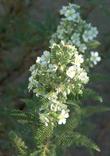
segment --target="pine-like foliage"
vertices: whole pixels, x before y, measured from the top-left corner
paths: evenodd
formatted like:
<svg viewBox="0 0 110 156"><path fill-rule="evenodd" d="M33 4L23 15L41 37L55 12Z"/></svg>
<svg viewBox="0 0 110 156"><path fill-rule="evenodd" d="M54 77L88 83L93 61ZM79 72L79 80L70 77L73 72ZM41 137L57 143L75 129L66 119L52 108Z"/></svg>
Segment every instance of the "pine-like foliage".
<svg viewBox="0 0 110 156"><path fill-rule="evenodd" d="M18 155L23 156L58 156L58 152L59 150L62 151L62 156L63 156L63 152L66 147L69 147L73 145L76 147L80 147L81 146L85 147L89 150L95 150L99 152L100 150L100 148L87 136L82 133L78 129L80 128L81 130L81 124L82 120L87 118L91 116L95 113L106 111L109 111L110 109L102 106L98 106L91 107L93 106L90 106L86 107L76 106L74 109L74 113L71 114L65 125L61 126L59 126L55 128L50 125L46 127L45 125L41 124L35 123L35 120L32 121L31 115L30 117L29 115L27 119L26 116L23 115L26 114L22 112L18 114L18 111L12 113L12 117L17 117L15 118L21 121L23 120L23 124L26 124L26 122L24 122L24 116L26 121L30 121L31 119L31 125L32 129L31 133L33 138L34 147L32 149L28 149L21 137L23 136L18 136L15 132L11 131L9 134L11 140L16 148L16 151L18 151ZM30 129L30 122L28 122L29 126Z"/></svg>
<svg viewBox="0 0 110 156"><path fill-rule="evenodd" d="M21 137L17 135L14 131L11 131L9 134L9 136L13 142L13 146L15 146L18 153L18 155L25 156L29 155L28 154L28 150L27 147Z"/></svg>

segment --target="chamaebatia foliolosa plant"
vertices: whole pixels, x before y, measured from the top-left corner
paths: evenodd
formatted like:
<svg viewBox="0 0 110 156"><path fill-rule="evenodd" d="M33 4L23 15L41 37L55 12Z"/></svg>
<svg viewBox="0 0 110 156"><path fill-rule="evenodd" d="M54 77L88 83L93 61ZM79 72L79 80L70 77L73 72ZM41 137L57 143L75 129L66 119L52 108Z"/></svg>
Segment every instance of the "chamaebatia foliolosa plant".
<svg viewBox="0 0 110 156"><path fill-rule="evenodd" d="M27 147L28 145L26 142L26 146L22 139L13 132L9 135L14 136L15 140L19 140L18 144L16 143L20 156L24 155L29 156L59 156L64 155L65 148L72 146L82 146L86 147L89 151L95 150L99 152L100 148L88 137L88 133L84 133L82 126L88 124L88 118L95 113L105 111L109 109L104 107L103 106L103 101L101 97L97 95L97 93L91 89L88 88L87 85L90 79L90 69L94 67L101 59L96 49L100 43L96 39L98 32L97 28L83 20L80 14L80 6L73 4L69 3L67 6L63 6L60 11L61 19L58 26L56 31L51 37L49 46L49 50L44 50L43 54L39 57L37 57L35 64L30 67L31 76L29 78L29 83L28 87L29 91L33 92L33 98L31 99L24 100L27 104L28 108L28 112L23 112L25 118L28 121L29 127L32 127L32 137L34 144L33 148ZM85 103L85 99L89 99L89 97L101 103L100 104L93 106Z"/></svg>

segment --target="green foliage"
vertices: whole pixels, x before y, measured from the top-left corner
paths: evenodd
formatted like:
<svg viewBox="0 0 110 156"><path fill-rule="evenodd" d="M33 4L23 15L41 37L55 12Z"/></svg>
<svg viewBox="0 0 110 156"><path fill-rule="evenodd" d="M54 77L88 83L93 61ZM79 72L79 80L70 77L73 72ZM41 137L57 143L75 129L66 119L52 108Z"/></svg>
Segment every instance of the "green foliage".
<svg viewBox="0 0 110 156"><path fill-rule="evenodd" d="M84 117L89 117L93 115L94 114L105 112L110 111L110 108L109 107L99 106L101 105L97 106L89 106L85 108L82 108L82 115L84 115Z"/></svg>
<svg viewBox="0 0 110 156"><path fill-rule="evenodd" d="M41 145L49 142L50 137L51 138L53 131L53 127L52 126L48 126L46 127L45 125L41 125L36 131L35 135L35 139L36 139L38 145Z"/></svg>
<svg viewBox="0 0 110 156"><path fill-rule="evenodd" d="M100 106L87 106L89 107L82 108L78 107L80 108L78 109L76 114L71 114L70 118L68 119L67 124L58 129L58 130L55 136L56 136L56 142L58 143L58 147L61 146L62 146L63 150L66 147L70 147L72 145L79 146L77 147L82 146L83 146L89 149L89 150L93 150L100 151L99 147L90 139L86 136L81 134L80 132L76 132L77 129L82 129L84 125L84 122L86 122L85 125L86 126L87 126L87 122L88 121L83 121L83 119L90 117L96 113L98 113L106 111L110 111L110 108L107 108L103 106L102 107ZM87 132L86 133L87 135Z"/></svg>
<svg viewBox="0 0 110 156"><path fill-rule="evenodd" d="M71 114L70 118L67 120L67 124L61 127L60 126L56 128L52 127L52 125L47 127L43 125L40 125L38 129L37 125L34 125L34 121L32 125L33 128L32 132L34 136L35 142L35 148L37 148L37 151L31 152L30 151L30 156L40 155L43 156L51 156L53 153L53 156L55 155L55 149L59 149L60 146L63 151L65 149L63 148L69 147L73 145L79 147L79 146L83 146L89 149L90 150L94 149L92 150L100 151L99 147L90 139L86 136L77 131L76 133L76 131L78 127L79 126L81 130L81 125L80 123L82 122L83 118L85 118L89 117L95 113L99 112L108 111L110 110L109 108L103 107L101 107L101 105L99 110L99 106L89 106L84 108L82 107L76 107L74 111L76 112L72 114ZM19 144L16 144L16 146L19 146ZM18 149L21 147L17 147ZM52 154L49 154L50 153Z"/></svg>
<svg viewBox="0 0 110 156"><path fill-rule="evenodd" d="M54 15L53 15L49 13L46 16L44 21L43 22L39 22L34 19L32 19L30 20L31 17L28 15L15 15L9 14L11 15L6 15L0 19L0 31L1 35L0 40L2 47L3 48L7 48L7 49L12 47L20 45L20 46L25 47L27 46L33 48L37 45L40 44L44 43L45 45L45 40L47 41L46 46L48 42L52 33L54 32L56 27L57 19L55 19Z"/></svg>
<svg viewBox="0 0 110 156"><path fill-rule="evenodd" d="M14 109L16 110L12 109L14 110L6 109L5 109L1 107L0 112L0 116L4 117L8 117L6 116L9 115L9 117L13 118L19 121L29 122L34 121L35 118L33 114L29 112L25 112L21 111Z"/></svg>
<svg viewBox="0 0 110 156"><path fill-rule="evenodd" d="M28 150L26 149L28 149L21 137L17 135L14 131L11 131L9 134L10 139L13 141L13 145L17 148L18 154L21 156L27 156L28 154Z"/></svg>
<svg viewBox="0 0 110 156"><path fill-rule="evenodd" d="M9 1L5 0L1 0L4 2L0 2L1 9L3 7L5 14L1 14L0 17L0 47L1 53L0 51L1 56L1 60L0 69L2 73L1 75L0 73L0 81L7 79L8 79L8 75L12 74L16 69L19 73L19 70L21 70L21 65L23 65L23 70L25 69L24 62L25 58L29 58L34 56L32 55L36 55L36 49L42 49L43 47L47 47L51 34L55 31L58 19L54 14L49 11L45 13L45 16L43 21L41 22L37 20L33 17L31 15L31 8L34 4L32 3L35 1L25 0L21 1L17 0L11 0ZM31 64L30 60L26 65Z"/></svg>
<svg viewBox="0 0 110 156"><path fill-rule="evenodd" d="M85 91L84 92L82 98L84 100L89 100L87 99L91 100L89 99L97 101L101 103L103 102L103 100L101 96L100 95L99 96L97 92L92 89L87 88L83 90Z"/></svg>
<svg viewBox="0 0 110 156"><path fill-rule="evenodd" d="M34 38L38 44L40 44L44 43L44 46L47 46L49 41L51 37L51 36L56 29L58 21L58 20L55 15L54 15L49 12L47 12L43 21L39 22L41 21L30 21L30 25L33 29L31 30L34 30L35 28L37 36L34 36ZM32 42L33 44L33 39Z"/></svg>
<svg viewBox="0 0 110 156"><path fill-rule="evenodd" d="M70 104L74 106L74 113L71 114L65 125L54 128L52 125L47 126L40 124L38 128L38 119L30 115L31 113L28 112L28 111L33 112L34 108L36 109L35 99L31 100L29 99L23 100L27 103L27 112L23 112L15 110L7 113L11 116L9 117L14 117L15 121L17 120L24 124L27 124L27 128L32 128L30 133L32 134L33 138L32 137L33 143L33 148L27 151L27 147L24 143L24 141L26 142L26 139L20 135L19 135L15 132L11 131L9 135L11 140L12 140L20 156L28 156L26 155L33 156L40 156L38 155L45 156L57 156L58 152L61 151L63 152L66 147L69 147L73 145L76 147L82 146L87 148L89 150L93 150L100 151L99 147L90 139L88 137L81 133L81 125L83 127L85 123L85 127L86 126L87 122L86 119L84 122L84 119L90 117L96 113L100 112L109 111L110 109L103 106L97 105L99 106L90 106L86 107L79 105L79 106L74 103L76 102L74 102ZM25 143L28 145L30 143ZM26 121L28 122L24 122L24 120Z"/></svg>
<svg viewBox="0 0 110 156"><path fill-rule="evenodd" d="M105 74L96 73L91 76L91 80L94 82L109 82L110 80L110 75L109 74L103 75Z"/></svg>
<svg viewBox="0 0 110 156"><path fill-rule="evenodd" d="M88 45L90 48L95 49L99 47L100 46L100 42L98 41L94 41L96 40L89 42Z"/></svg>
<svg viewBox="0 0 110 156"><path fill-rule="evenodd" d="M63 136L63 134L61 135L59 141L60 139L59 144L62 145L64 147L70 147L71 145L75 145L77 147L83 146L89 149L90 151L91 149L99 152L101 150L99 148L92 140L85 136L77 132L73 132L72 134L71 132L71 136L66 135L65 137L65 133Z"/></svg>

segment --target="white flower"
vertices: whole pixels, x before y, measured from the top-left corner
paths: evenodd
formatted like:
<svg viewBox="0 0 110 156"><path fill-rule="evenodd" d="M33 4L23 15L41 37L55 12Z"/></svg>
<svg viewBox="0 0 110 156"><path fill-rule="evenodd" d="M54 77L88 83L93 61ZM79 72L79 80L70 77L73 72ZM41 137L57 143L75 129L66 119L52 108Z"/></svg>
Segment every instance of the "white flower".
<svg viewBox="0 0 110 156"><path fill-rule="evenodd" d="M32 73L33 78L36 77L38 70L36 69L37 70L33 70Z"/></svg>
<svg viewBox="0 0 110 156"><path fill-rule="evenodd" d="M79 51L83 52L84 54L85 50L87 50L87 46L85 44L81 44L77 47L79 47Z"/></svg>
<svg viewBox="0 0 110 156"><path fill-rule="evenodd" d="M47 97L50 101L57 100L58 96L57 98L57 93L55 92L51 92L49 93L48 93Z"/></svg>
<svg viewBox="0 0 110 156"><path fill-rule="evenodd" d="M74 78L74 77L76 73L76 66L74 65L72 66L70 66L66 72L67 76L71 78L71 79Z"/></svg>
<svg viewBox="0 0 110 156"><path fill-rule="evenodd" d="M44 51L42 56L41 57L37 57L36 63L38 63L42 65L47 65L50 61L50 52L48 51Z"/></svg>
<svg viewBox="0 0 110 156"><path fill-rule="evenodd" d="M41 59L40 57L37 57L36 63L40 63Z"/></svg>
<svg viewBox="0 0 110 156"><path fill-rule="evenodd" d="M37 82L32 76L30 77L29 78L29 83L28 88L30 92L35 85L37 87L39 83L38 84L38 80Z"/></svg>
<svg viewBox="0 0 110 156"><path fill-rule="evenodd" d="M60 115L58 117L58 121L59 119L58 123L59 125L67 123L66 122L66 118L70 117L69 116L69 113L68 112L70 111L66 110L68 111L62 110Z"/></svg>
<svg viewBox="0 0 110 156"><path fill-rule="evenodd" d="M60 11L60 14L63 15L64 15L67 10L67 7L65 6L64 5Z"/></svg>
<svg viewBox="0 0 110 156"><path fill-rule="evenodd" d="M90 61L95 65L99 62L101 61L101 57L100 57L98 52L96 52L92 51L91 54Z"/></svg>
<svg viewBox="0 0 110 156"><path fill-rule="evenodd" d="M64 91L64 86L65 85L61 84L56 88L57 95L58 94Z"/></svg>
<svg viewBox="0 0 110 156"><path fill-rule="evenodd" d="M95 27L93 27L89 25L90 29L89 30L85 30L82 37L84 38L82 39L86 42L91 41L97 36L98 32L97 28Z"/></svg>
<svg viewBox="0 0 110 156"><path fill-rule="evenodd" d="M78 46L79 44L80 46L80 34L78 33L74 33L71 37L71 39L72 43Z"/></svg>
<svg viewBox="0 0 110 156"><path fill-rule="evenodd" d="M76 9L79 9L80 7L80 6L75 4L69 3L69 5L65 6L64 5L60 11L60 14L63 15L64 15L66 11L72 9L76 11Z"/></svg>
<svg viewBox="0 0 110 156"><path fill-rule="evenodd" d="M80 7L77 5L75 5L70 3L68 6L62 6L64 7L60 10L60 14L65 16L68 21L78 21L80 19L80 15L78 11L77 13L77 9Z"/></svg>
<svg viewBox="0 0 110 156"><path fill-rule="evenodd" d="M30 72L31 70L31 72L35 70L35 64L31 66L29 70Z"/></svg>
<svg viewBox="0 0 110 156"><path fill-rule="evenodd" d="M53 64L49 64L49 68L48 71L51 72L56 72L56 71L58 67L57 65Z"/></svg>
<svg viewBox="0 0 110 156"><path fill-rule="evenodd" d="M78 77L80 81L81 79L82 83L87 84L89 80L89 78L86 72L86 70L85 72L82 68L79 70L79 74Z"/></svg>
<svg viewBox="0 0 110 156"><path fill-rule="evenodd" d="M58 104L56 103L52 104L51 103L50 109L55 112L59 110L59 104L58 106L59 102ZM56 102L57 102L57 101L56 100Z"/></svg>
<svg viewBox="0 0 110 156"><path fill-rule="evenodd" d="M59 39L64 39L64 32L65 32L64 28L60 25L57 27L57 34Z"/></svg>
<svg viewBox="0 0 110 156"><path fill-rule="evenodd" d="M46 116L44 119L45 121L44 122L46 127L47 127L49 123L49 120Z"/></svg>
<svg viewBox="0 0 110 156"><path fill-rule="evenodd" d="M45 57L49 58L50 56L50 52L48 51L44 51L43 54Z"/></svg>
<svg viewBox="0 0 110 156"><path fill-rule="evenodd" d="M79 67L84 61L83 56L84 55L79 54L81 55L75 54L75 59L74 64Z"/></svg>
<svg viewBox="0 0 110 156"><path fill-rule="evenodd" d="M48 120L47 115L43 114L39 114L40 116L40 120L43 121L41 122L45 124L45 126L48 126L49 122L49 118Z"/></svg>
<svg viewBox="0 0 110 156"><path fill-rule="evenodd" d="M65 16L68 17L69 20L73 20L71 19L76 17L74 17L75 15L75 10L73 9L69 10L68 9L65 13Z"/></svg>

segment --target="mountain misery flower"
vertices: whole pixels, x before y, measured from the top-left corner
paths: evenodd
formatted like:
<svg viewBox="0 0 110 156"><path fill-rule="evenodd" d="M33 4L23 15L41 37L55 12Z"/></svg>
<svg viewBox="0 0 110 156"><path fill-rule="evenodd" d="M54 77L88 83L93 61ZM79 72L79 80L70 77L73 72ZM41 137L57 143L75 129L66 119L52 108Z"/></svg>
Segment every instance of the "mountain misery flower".
<svg viewBox="0 0 110 156"><path fill-rule="evenodd" d="M74 64L79 67L84 61L83 56L84 55L79 54L81 55L75 54L75 59Z"/></svg>
<svg viewBox="0 0 110 156"><path fill-rule="evenodd" d="M50 52L46 51L44 51L42 56L41 57L37 57L36 63L38 63L42 65L47 65L50 61Z"/></svg>
<svg viewBox="0 0 110 156"><path fill-rule="evenodd" d="M49 68L48 71L51 72L56 72L56 71L58 67L57 65L53 64L49 64Z"/></svg>
<svg viewBox="0 0 110 156"><path fill-rule="evenodd" d="M77 48L81 55L82 53L85 60L84 63L87 68L86 67L87 71L92 66L90 63L90 52L95 46L96 41L95 40L98 34L98 32L97 27L92 26L92 24L87 22L81 18L80 13L80 9L79 11L80 6L69 3L69 5L65 6L64 5L60 11L60 15L63 15L59 24L57 28L57 30L52 36L50 41L50 45L51 47L54 42L59 44L62 41L64 41L65 44L73 45Z"/></svg>
<svg viewBox="0 0 110 156"><path fill-rule="evenodd" d="M83 36L82 36L85 42L91 41L98 35L98 31L96 27L92 27L91 24L89 30L85 30Z"/></svg>
<svg viewBox="0 0 110 156"><path fill-rule="evenodd" d="M101 57L100 57L98 52L91 51L91 54L90 61L95 65L99 62L101 61Z"/></svg>
<svg viewBox="0 0 110 156"><path fill-rule="evenodd" d="M67 123L66 122L66 120L69 116L68 110L64 111L66 110L62 110L60 115L58 117L58 121L59 119L58 123L59 125Z"/></svg>
<svg viewBox="0 0 110 156"><path fill-rule="evenodd" d="M68 68L66 72L67 76L71 78L72 79L73 79L76 73L76 66L74 65L72 66L71 66Z"/></svg>
<svg viewBox="0 0 110 156"><path fill-rule="evenodd" d="M83 81L82 82L82 83L87 84L89 80L89 78L86 71L85 71L81 68L79 71L79 75L78 76L79 80Z"/></svg>

